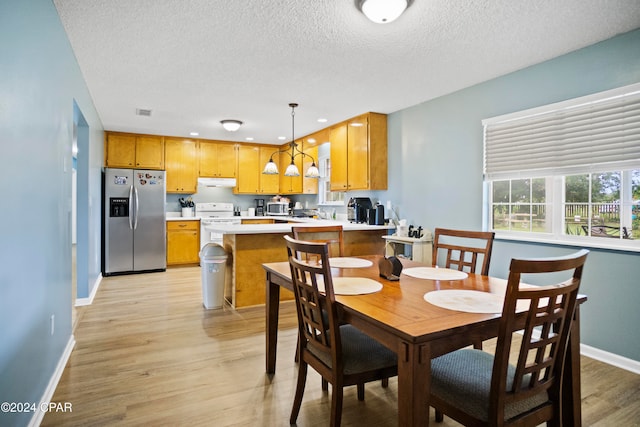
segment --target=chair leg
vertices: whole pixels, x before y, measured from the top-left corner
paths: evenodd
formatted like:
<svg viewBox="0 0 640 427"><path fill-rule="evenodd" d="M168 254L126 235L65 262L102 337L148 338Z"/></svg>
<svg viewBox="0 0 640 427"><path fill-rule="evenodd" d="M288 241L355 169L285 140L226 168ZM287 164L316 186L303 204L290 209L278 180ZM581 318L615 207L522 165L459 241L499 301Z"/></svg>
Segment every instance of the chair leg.
<svg viewBox="0 0 640 427"><path fill-rule="evenodd" d="M364 383L358 383L357 386L357 397L359 401L363 401L364 399L365 388Z"/></svg>
<svg viewBox="0 0 640 427"><path fill-rule="evenodd" d="M483 348L483 344L481 340L478 340L473 342L473 348L478 350L482 350Z"/></svg>
<svg viewBox="0 0 640 427"><path fill-rule="evenodd" d="M381 380L381 384L383 388L387 388L389 384L389 378L384 378Z"/></svg>
<svg viewBox="0 0 640 427"><path fill-rule="evenodd" d="M435 412L435 421L439 423L442 422L443 422L443 414L440 410L436 409Z"/></svg>
<svg viewBox="0 0 640 427"><path fill-rule="evenodd" d="M303 361L300 361L299 366L297 383L295 396L290 418L290 424L295 424L299 413L304 392L306 382L307 370L307 363Z"/></svg>
<svg viewBox="0 0 640 427"><path fill-rule="evenodd" d="M342 383L338 384L332 384L332 393L331 414L330 427L340 427L341 423L341 418L343 399L343 384Z"/></svg>
<svg viewBox="0 0 640 427"><path fill-rule="evenodd" d="M328 381L324 378L322 378L321 381L321 387L324 392L328 391Z"/></svg>

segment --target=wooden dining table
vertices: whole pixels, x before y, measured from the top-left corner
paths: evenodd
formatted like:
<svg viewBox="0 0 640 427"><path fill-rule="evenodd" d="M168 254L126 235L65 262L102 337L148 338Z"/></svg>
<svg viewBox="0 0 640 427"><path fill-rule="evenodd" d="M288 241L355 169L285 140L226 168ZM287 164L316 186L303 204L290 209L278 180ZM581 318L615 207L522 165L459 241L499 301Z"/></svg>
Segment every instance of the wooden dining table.
<svg viewBox="0 0 640 427"><path fill-rule="evenodd" d="M473 290L504 295L507 280L475 274L468 274L466 278L458 280L434 280L412 277L402 274L399 281L391 281L379 276L378 262L382 256L365 256L357 258L371 260L372 266L361 268L332 268L332 277L366 277L377 281L384 286L379 292L360 295L336 295L341 321L349 323L366 333L397 353L398 359L398 426L429 426L429 400L431 359L469 345L477 341L497 337L500 313L473 313L453 310L430 304L423 297L428 292L438 290ZM263 263L266 274L266 373L275 374L280 288L293 290L288 262ZM563 426L581 426L580 356L579 352L580 328L579 304L577 304L569 345L567 350L562 392ZM425 265L402 258L403 269ZM578 303L586 301L586 297L581 295Z"/></svg>

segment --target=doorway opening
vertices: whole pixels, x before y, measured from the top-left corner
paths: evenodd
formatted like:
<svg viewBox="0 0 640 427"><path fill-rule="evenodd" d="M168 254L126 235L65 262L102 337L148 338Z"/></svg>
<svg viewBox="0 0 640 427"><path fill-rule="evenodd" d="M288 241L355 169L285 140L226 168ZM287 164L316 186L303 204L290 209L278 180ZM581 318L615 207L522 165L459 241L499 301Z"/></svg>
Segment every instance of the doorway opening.
<svg viewBox="0 0 640 427"><path fill-rule="evenodd" d="M71 214L72 222L71 227L72 257L72 284L71 296L72 316L72 331L74 331L79 319L78 311L76 307L76 300L78 296L78 284L88 284L88 257L89 239L88 220L89 190L89 127L87 122L78 106L74 100L73 112L72 165L72 210Z"/></svg>

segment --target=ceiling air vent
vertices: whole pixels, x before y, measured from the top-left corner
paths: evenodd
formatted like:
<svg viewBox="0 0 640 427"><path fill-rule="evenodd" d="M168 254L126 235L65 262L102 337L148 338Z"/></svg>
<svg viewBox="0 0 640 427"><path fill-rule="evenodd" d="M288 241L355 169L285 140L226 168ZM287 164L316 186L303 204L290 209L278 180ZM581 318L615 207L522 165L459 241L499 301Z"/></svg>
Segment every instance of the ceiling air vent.
<svg viewBox="0 0 640 427"><path fill-rule="evenodd" d="M152 110L151 109L147 109L137 108L136 111L136 115L150 117L152 112Z"/></svg>

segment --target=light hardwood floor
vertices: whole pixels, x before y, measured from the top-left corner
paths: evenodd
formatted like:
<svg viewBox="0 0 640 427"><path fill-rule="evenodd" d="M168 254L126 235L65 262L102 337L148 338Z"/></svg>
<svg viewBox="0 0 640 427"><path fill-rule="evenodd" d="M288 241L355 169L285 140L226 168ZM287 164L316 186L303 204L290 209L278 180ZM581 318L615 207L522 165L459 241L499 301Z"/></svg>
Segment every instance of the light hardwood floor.
<svg viewBox="0 0 640 427"><path fill-rule="evenodd" d="M83 308L75 334L77 343L51 401L72 403L72 413L48 413L43 420L43 426L158 425L199 426L287 426L294 393L297 372L294 360L296 329L295 306L290 302L282 303L276 374L272 377L265 374L265 308L205 310L201 302L200 271L198 267L170 269L166 272L104 278L93 304ZM583 426L640 426L640 376L584 357L582 361ZM343 426L397 426L397 381L391 378L389 387L385 390L377 383L367 384L365 402L357 401L355 387L345 389ZM298 421L298 426L327 426L331 395L321 392L319 376L310 368L302 407ZM447 418L443 424L433 423L433 410L430 424L445 427L459 425ZM485 349L490 350L493 343L487 343Z"/></svg>

